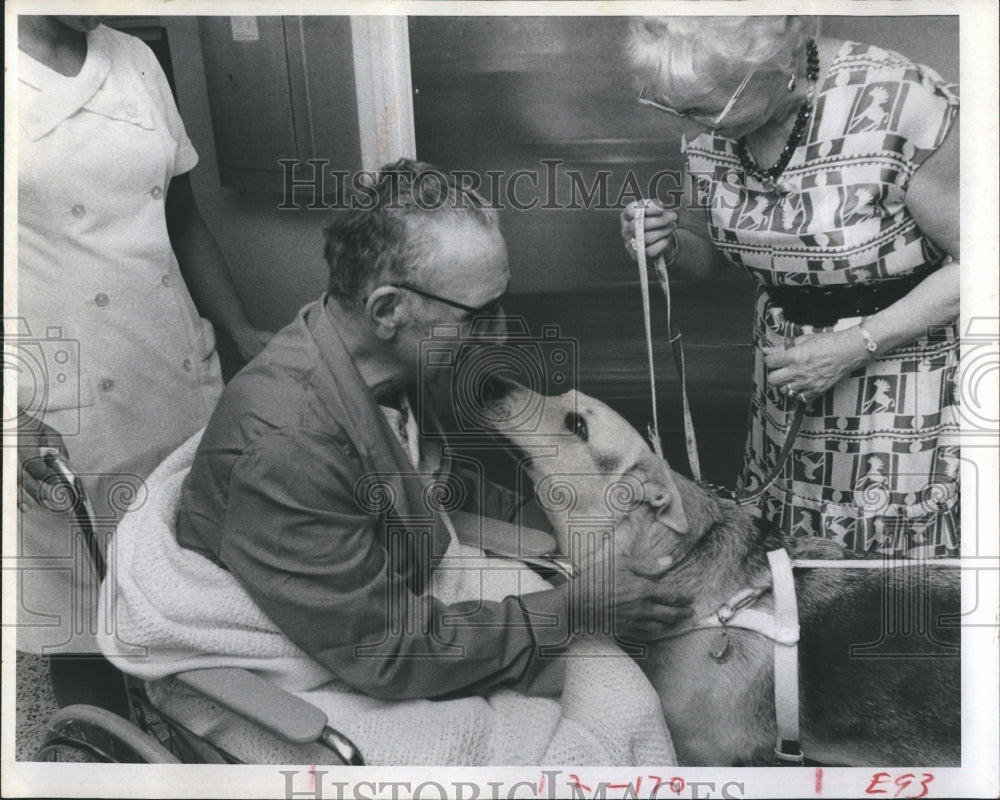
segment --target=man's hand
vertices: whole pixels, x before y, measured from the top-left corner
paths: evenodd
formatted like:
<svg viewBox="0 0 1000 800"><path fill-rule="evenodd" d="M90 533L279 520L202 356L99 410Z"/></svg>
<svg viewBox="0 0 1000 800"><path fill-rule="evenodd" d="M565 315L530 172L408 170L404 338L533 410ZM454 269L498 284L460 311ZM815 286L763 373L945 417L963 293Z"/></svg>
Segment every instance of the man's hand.
<svg viewBox="0 0 1000 800"><path fill-rule="evenodd" d="M674 563L669 555L652 559L627 555L600 554L578 565L578 574L574 579L585 611L597 620L613 614L616 633L624 637L647 641L655 640L666 635L679 623L693 615L692 598L676 591L660 580Z"/></svg>
<svg viewBox="0 0 1000 800"><path fill-rule="evenodd" d="M674 590L665 583L658 580L671 566L669 559L653 565L625 556L616 558L617 574L626 576L626 584L630 581L635 585L624 587L615 606L615 630L625 637L648 641L662 638L676 626L693 615L692 597Z"/></svg>
<svg viewBox="0 0 1000 800"><path fill-rule="evenodd" d="M21 510L25 510L26 496L31 498L35 503L42 505L45 491L43 484L51 483L53 478L58 478L59 474L44 461L44 449L50 449L67 458L68 452L61 436L57 431L36 418L18 408L18 455L19 459L17 504Z"/></svg>

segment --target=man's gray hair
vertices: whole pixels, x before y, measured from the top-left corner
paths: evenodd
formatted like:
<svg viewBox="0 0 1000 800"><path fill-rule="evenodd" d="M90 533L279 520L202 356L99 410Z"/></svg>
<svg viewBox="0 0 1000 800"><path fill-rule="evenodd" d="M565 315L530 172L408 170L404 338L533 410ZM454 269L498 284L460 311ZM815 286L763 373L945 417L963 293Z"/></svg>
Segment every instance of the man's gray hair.
<svg viewBox="0 0 1000 800"><path fill-rule="evenodd" d="M381 168L372 186L361 195L353 208L338 212L325 229L324 255L330 269L328 289L333 296L361 301L377 286L391 281L404 280L415 272L431 255L432 244L424 233L428 223L460 224L469 220L497 233L499 224L497 212L478 195L465 188L457 188L454 178L426 163L410 159L402 159Z"/></svg>

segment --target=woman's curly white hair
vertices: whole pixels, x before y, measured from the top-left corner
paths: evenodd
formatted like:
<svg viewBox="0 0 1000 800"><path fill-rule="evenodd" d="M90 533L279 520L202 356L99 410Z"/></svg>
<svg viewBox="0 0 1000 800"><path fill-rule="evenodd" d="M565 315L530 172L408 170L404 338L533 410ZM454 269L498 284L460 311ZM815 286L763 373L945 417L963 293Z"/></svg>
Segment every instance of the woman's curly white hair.
<svg viewBox="0 0 1000 800"><path fill-rule="evenodd" d="M658 98L678 103L703 96L719 86L734 86L752 69L759 71L772 67L784 71L793 71L807 39L816 31L815 18L796 16L678 16L634 18L631 22L626 52L637 87L655 84Z"/></svg>

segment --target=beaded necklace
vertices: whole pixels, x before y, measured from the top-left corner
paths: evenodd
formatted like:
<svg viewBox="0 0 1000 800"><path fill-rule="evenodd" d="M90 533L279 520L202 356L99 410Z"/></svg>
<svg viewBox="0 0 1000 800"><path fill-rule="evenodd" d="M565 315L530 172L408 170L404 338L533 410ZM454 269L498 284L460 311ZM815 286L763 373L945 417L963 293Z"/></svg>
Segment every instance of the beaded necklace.
<svg viewBox="0 0 1000 800"><path fill-rule="evenodd" d="M806 75L810 88L805 99L799 109L792 130L778 159L773 166L765 170L758 165L751 154L745 136L740 138L736 144L736 151L745 173L751 176L763 184L768 192L775 192L777 180L785 170L806 129L812 113L813 87L819 76L819 60L818 49L814 40L810 39L807 43L807 58Z"/></svg>

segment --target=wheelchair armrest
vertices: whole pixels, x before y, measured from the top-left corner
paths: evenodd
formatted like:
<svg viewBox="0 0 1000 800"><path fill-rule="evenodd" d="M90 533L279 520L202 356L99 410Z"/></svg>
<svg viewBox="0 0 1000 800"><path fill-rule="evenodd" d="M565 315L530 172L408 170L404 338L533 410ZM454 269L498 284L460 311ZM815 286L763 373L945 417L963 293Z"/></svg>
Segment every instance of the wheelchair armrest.
<svg viewBox="0 0 1000 800"><path fill-rule="evenodd" d="M320 741L327 726L327 716L323 711L249 671L239 668L207 668L187 671L175 674L176 680L291 743L306 744Z"/></svg>

